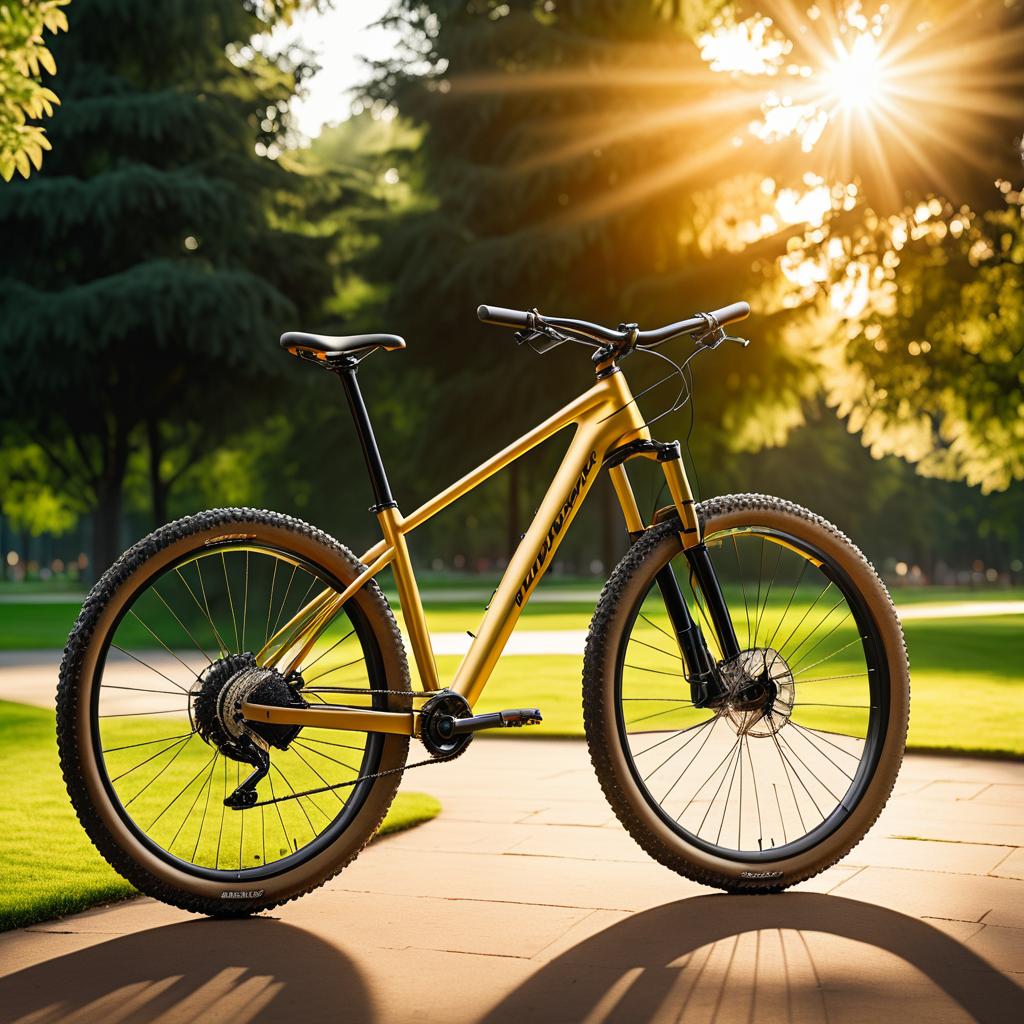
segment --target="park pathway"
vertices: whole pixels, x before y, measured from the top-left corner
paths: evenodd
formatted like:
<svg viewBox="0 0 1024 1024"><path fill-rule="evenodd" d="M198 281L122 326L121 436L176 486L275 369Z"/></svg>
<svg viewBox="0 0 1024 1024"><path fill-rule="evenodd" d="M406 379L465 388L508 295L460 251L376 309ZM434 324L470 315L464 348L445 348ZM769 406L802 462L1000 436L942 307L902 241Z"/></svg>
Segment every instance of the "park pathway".
<svg viewBox="0 0 1024 1024"><path fill-rule="evenodd" d="M869 836L841 865L781 896L732 897L699 887L649 860L614 822L597 786L582 741L478 739L459 761L410 773L407 786L437 794L445 808L438 820L378 842L323 890L256 920L211 922L141 899L0 936L0 1020L7 1022L191 1022L310 1021L405 1022L800 1021L1019 1021L1024 979L1024 764L910 755L889 807Z"/></svg>

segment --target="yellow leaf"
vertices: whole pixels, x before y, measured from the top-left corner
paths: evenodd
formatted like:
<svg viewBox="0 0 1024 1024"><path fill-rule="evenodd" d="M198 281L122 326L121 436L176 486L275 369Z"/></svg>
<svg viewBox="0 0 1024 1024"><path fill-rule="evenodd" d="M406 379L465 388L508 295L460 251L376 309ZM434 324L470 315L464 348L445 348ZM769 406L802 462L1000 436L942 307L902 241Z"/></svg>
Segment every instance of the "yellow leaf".
<svg viewBox="0 0 1024 1024"><path fill-rule="evenodd" d="M20 151L14 154L14 159L18 172L26 179L30 176L31 170L30 163L25 153Z"/></svg>
<svg viewBox="0 0 1024 1024"><path fill-rule="evenodd" d="M48 50L41 47L38 51L38 57L39 61L49 74L56 74L56 62Z"/></svg>

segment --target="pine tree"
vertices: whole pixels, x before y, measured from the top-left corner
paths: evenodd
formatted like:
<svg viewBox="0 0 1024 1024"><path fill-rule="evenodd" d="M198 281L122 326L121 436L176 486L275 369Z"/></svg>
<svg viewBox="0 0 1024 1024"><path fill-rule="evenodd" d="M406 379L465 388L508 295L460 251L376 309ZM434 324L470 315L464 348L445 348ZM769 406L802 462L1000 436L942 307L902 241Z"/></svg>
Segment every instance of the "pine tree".
<svg viewBox="0 0 1024 1024"><path fill-rule="evenodd" d="M0 260L0 359L4 364L2 403L6 434L39 444L73 491L86 491L93 508L93 562L98 572L119 552L124 477L132 451L148 445L155 516L164 516L168 489L184 463L267 414L285 364L274 345L276 335L323 302L331 285L323 257L330 239L310 237L295 228L308 178L288 171L278 157L288 125L288 104L306 67L261 53L249 41L287 15L296 3L247 3L236 0L75 0L69 34L55 47L63 105L52 123L53 150L42 173L0 191L0 227L6 240Z"/></svg>

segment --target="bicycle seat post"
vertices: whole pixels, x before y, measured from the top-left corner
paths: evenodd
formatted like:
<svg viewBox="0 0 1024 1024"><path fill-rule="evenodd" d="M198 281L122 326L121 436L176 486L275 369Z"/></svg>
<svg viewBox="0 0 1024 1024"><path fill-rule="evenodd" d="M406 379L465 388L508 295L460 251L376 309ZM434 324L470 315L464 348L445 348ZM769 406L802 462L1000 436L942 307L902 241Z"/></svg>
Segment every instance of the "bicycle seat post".
<svg viewBox="0 0 1024 1024"><path fill-rule="evenodd" d="M431 691L441 689L426 620L403 530L403 521L392 493L370 420L357 380L358 359L351 356L329 359L329 368L339 376L343 385L369 475L374 496L374 504L370 509L376 516L386 541L394 553L391 565L400 604L423 689Z"/></svg>
<svg viewBox="0 0 1024 1024"><path fill-rule="evenodd" d="M358 384L357 373L358 360L349 357L334 361L331 367L342 383L353 419L357 435L370 478L375 504L371 509L375 514L386 508L397 508L397 503L393 497L368 413Z"/></svg>

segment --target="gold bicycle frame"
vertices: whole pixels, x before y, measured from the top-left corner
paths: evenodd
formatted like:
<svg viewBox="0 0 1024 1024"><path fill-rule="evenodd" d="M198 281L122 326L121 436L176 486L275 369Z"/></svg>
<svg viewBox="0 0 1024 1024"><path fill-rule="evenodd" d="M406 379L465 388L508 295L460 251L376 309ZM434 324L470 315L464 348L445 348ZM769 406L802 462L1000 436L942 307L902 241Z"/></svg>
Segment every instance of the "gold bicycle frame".
<svg viewBox="0 0 1024 1024"><path fill-rule="evenodd" d="M278 668L285 674L298 668L337 613L364 584L391 565L422 690L431 692L441 690L431 640L405 537L423 523L564 428L575 424L574 436L532 522L513 555L488 606L479 629L456 672L450 689L464 697L471 707L477 702L532 592L553 561L554 555L593 485L609 452L633 442L650 442L650 435L622 372L610 361L597 365L598 380L591 389L405 517L393 506L376 512L384 538L360 557L365 568L341 593L325 588L272 636L256 657L259 665ZM331 706L284 708L246 702L241 710L247 720L315 727L416 735L417 713ZM701 539L693 499L681 457L660 462L683 529L683 544L688 547ZM609 468L612 483L630 533L645 529L623 464ZM636 455L655 457L642 449Z"/></svg>

